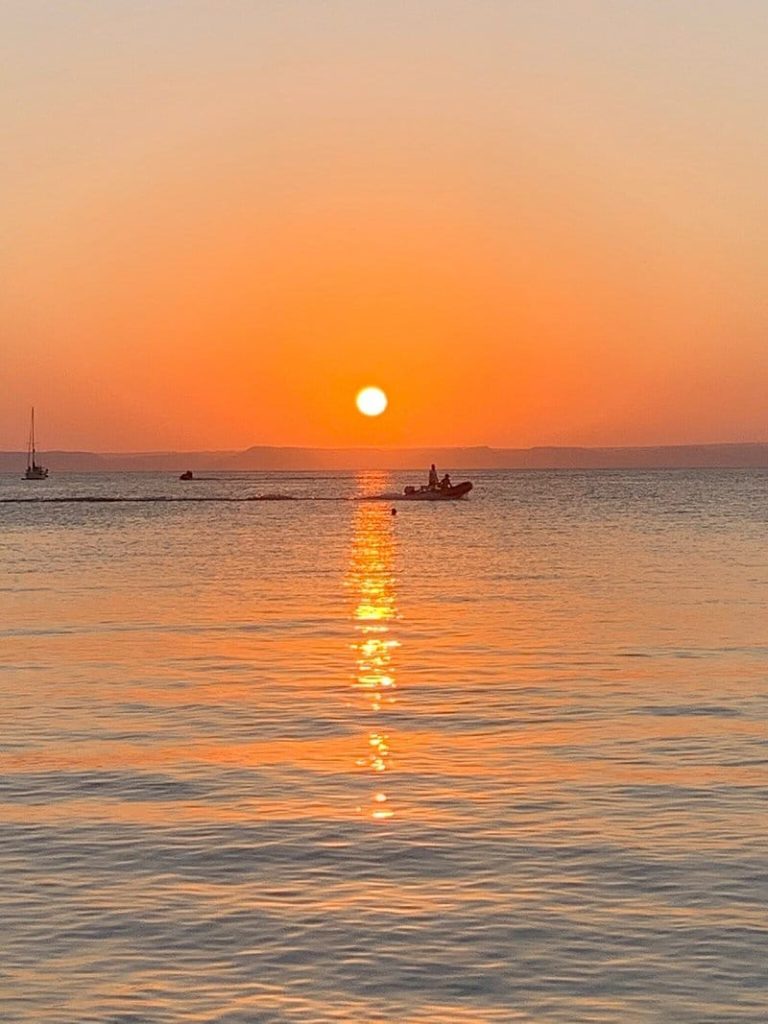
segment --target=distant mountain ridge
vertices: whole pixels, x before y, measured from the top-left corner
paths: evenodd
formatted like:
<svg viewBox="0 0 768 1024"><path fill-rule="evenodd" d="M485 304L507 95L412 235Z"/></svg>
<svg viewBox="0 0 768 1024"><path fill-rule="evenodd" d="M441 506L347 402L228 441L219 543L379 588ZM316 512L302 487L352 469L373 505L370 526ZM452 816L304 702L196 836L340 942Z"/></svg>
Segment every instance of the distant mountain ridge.
<svg viewBox="0 0 768 1024"><path fill-rule="evenodd" d="M198 471L424 469L433 461L442 469L455 470L486 469L594 469L768 468L768 443L719 444L629 447L566 447L546 446L518 449L483 446L463 447L365 448L327 448L254 446L242 451L101 453L76 451L52 451L38 453L38 459L54 473L81 472L180 472L187 469ZM26 465L26 452L0 452L0 473L21 473Z"/></svg>

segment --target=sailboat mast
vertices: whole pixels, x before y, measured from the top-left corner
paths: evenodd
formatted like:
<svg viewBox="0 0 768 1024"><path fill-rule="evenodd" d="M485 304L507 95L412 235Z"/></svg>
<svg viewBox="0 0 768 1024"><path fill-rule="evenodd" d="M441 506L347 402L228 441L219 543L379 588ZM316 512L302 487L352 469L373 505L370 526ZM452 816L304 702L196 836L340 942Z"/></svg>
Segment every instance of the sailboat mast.
<svg viewBox="0 0 768 1024"><path fill-rule="evenodd" d="M36 458L35 423L35 414L34 407L31 408L30 428L28 440L28 452L27 469L25 475L25 479L30 480L45 480L48 476L48 472L47 468L37 465Z"/></svg>

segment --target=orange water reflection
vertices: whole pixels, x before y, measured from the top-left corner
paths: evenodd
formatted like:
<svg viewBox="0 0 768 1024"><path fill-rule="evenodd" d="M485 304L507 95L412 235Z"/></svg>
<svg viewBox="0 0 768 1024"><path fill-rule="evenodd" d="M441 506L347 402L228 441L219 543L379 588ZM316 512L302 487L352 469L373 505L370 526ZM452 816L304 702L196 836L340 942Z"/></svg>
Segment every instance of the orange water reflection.
<svg viewBox="0 0 768 1024"><path fill-rule="evenodd" d="M356 670L352 685L370 718L370 725L366 732L366 751L355 760L358 767L371 773L376 778L369 805L360 809L374 820L385 820L395 814L385 785L392 768L392 745L387 720L396 700L396 689L394 653L400 644L392 634L391 624L397 619L395 578L394 574L395 524L389 506L376 502L359 504L355 510L353 541L347 582L357 598L352 613L355 637L351 647L355 654ZM361 488L386 489L386 475L373 479L366 477L360 481Z"/></svg>

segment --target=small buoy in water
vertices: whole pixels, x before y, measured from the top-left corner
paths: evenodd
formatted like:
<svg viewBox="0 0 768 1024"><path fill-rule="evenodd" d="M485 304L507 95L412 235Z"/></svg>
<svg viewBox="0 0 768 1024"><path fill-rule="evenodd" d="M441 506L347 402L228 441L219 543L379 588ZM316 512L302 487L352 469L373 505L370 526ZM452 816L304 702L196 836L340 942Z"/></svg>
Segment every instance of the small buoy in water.
<svg viewBox="0 0 768 1024"><path fill-rule="evenodd" d="M393 507L391 510L391 515L395 516L397 513L397 509Z"/></svg>

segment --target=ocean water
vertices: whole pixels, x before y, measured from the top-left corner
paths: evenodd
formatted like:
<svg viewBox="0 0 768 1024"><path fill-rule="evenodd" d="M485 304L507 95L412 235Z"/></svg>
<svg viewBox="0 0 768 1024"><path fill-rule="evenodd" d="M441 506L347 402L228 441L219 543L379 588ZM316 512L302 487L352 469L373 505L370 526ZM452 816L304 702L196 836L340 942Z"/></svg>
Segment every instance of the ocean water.
<svg viewBox="0 0 768 1024"><path fill-rule="evenodd" d="M0 478L0 1021L30 1024L247 1024L251 1022L623 1024L768 1021L768 700L768 472L605 472L476 472L474 494L459 504L402 504L350 500L413 482L410 474L248 474L184 484L163 475L63 476L40 484ZM242 500L277 493L300 500Z"/></svg>

